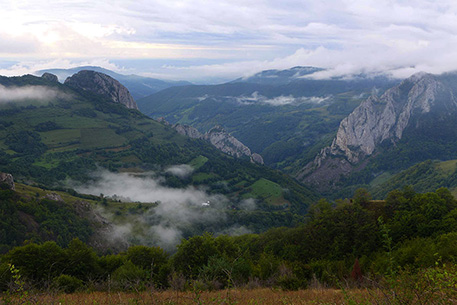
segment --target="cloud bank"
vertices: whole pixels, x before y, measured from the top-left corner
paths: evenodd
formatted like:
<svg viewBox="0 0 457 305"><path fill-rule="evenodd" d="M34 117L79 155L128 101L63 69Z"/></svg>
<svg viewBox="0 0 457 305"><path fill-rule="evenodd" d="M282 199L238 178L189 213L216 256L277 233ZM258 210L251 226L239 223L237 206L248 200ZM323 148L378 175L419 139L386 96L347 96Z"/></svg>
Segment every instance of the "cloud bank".
<svg viewBox="0 0 457 305"><path fill-rule="evenodd" d="M439 73L457 69L457 3L451 0L435 1L426 0L410 1L341 0L317 1L222 0L209 2L204 0L187 1L143 0L135 1L121 0L116 2L75 0L64 4L51 1L43 2L5 0L0 11L0 60L17 63L2 68L7 71L21 73L27 62L41 64L58 60L70 60L75 63L91 61L122 62L120 66L133 73L168 79L183 79L200 82L216 79L222 81L253 74L263 69L286 69L300 64L328 68L318 77L325 77L364 72L386 72L397 77L405 77L417 71ZM46 66L41 68L62 68L62 66Z"/></svg>

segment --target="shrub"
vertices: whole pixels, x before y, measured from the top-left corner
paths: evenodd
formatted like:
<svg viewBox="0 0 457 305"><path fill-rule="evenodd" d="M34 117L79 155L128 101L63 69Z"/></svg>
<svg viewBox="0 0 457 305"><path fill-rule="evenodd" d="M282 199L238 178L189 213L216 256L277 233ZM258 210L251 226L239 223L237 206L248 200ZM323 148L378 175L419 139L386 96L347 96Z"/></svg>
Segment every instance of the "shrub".
<svg viewBox="0 0 457 305"><path fill-rule="evenodd" d="M72 293L79 289L83 286L83 282L79 279L73 276L63 274L53 279L53 286L57 289L66 293Z"/></svg>
<svg viewBox="0 0 457 305"><path fill-rule="evenodd" d="M140 290L144 288L142 284L143 284L147 277L147 271L135 265L131 261L127 261L125 264L115 270L112 275L113 285L117 288L123 290Z"/></svg>

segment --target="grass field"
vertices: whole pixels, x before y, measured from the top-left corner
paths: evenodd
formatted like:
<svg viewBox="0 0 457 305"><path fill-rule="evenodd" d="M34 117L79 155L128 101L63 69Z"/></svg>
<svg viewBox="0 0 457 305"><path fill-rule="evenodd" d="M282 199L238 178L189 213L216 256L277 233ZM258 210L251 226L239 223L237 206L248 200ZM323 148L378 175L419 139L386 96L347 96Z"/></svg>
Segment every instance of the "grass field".
<svg viewBox="0 0 457 305"><path fill-rule="evenodd" d="M196 171L197 170L205 164L208 160L208 158L204 156L200 155L189 162L189 165L193 167Z"/></svg>
<svg viewBox="0 0 457 305"><path fill-rule="evenodd" d="M444 174L445 175L449 175L453 173L457 168L457 160L447 160L449 161L445 161L437 163L436 167L441 170Z"/></svg>
<svg viewBox="0 0 457 305"><path fill-rule="evenodd" d="M251 185L249 188L252 191L248 194L245 195L249 196L253 195L256 197L264 198L267 203L274 205L280 205L288 202L283 198L283 191L280 185L269 180L262 178Z"/></svg>
<svg viewBox="0 0 457 305"><path fill-rule="evenodd" d="M57 294L27 295L28 300L10 299L11 304L28 304L57 304L61 305L86 304L161 304L176 305L181 304L185 305L190 304L222 304L253 305L310 304L373 304L370 302L371 294L366 290L362 290L354 289L347 291L332 289L311 289L296 291L285 291L276 289L262 288L261 289L243 290L227 290L208 292L181 292L171 291L157 292L152 290L138 293L114 292L110 293L104 292L80 293L68 294Z"/></svg>

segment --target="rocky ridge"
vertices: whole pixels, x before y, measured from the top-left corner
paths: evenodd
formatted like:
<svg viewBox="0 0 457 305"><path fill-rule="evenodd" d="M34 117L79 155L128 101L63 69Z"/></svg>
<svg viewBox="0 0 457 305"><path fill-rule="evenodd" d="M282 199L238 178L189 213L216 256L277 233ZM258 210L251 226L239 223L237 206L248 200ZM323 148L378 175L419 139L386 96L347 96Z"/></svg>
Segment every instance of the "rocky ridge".
<svg viewBox="0 0 457 305"><path fill-rule="evenodd" d="M252 153L249 148L227 132L222 126L218 125L214 127L204 134L200 133L197 129L193 127L188 125L175 124L171 126L179 133L188 137L196 139L202 139L209 142L218 149L225 153L235 157L240 158L246 156L250 158L251 162L260 164L264 164L262 156L256 153ZM158 120L165 124L169 124L162 118Z"/></svg>
<svg viewBox="0 0 457 305"><path fill-rule="evenodd" d="M87 70L82 70L65 80L64 84L74 88L88 91L105 96L114 102L122 104L131 109L139 109L136 103L126 87L125 87L119 82L113 78L103 73Z"/></svg>
<svg viewBox="0 0 457 305"><path fill-rule="evenodd" d="M395 143L401 139L405 129L410 123L412 117L430 112L437 108L444 109L449 112L457 110L457 100L452 89L444 84L438 76L425 73L418 73L405 80L398 85L388 90L380 97L372 96L363 102L347 117L341 121L337 134L331 145L322 149L315 159L298 173L297 178L302 181L317 185L326 186L339 179L340 175L347 175L358 167L363 166L363 161L374 153L378 145L384 141Z"/></svg>

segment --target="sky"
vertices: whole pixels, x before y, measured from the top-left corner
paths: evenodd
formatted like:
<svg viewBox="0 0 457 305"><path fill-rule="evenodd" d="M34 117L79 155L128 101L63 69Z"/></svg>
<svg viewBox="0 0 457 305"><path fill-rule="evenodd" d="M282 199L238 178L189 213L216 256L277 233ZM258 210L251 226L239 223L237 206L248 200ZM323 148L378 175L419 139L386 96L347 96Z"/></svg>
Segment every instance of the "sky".
<svg viewBox="0 0 457 305"><path fill-rule="evenodd" d="M198 83L214 83L251 75L265 69L286 69L296 66L315 66L328 69L320 78L361 73L386 73L395 77L406 77L420 71L439 73L457 69L457 1L451 0L430 1L426 0L405 1L399 0L328 0L324 1L272 0L111 0L107 1L59 0L0 0L0 75L20 75L50 68L67 68L84 65L97 65L123 74L137 74L161 79L186 80Z"/></svg>

